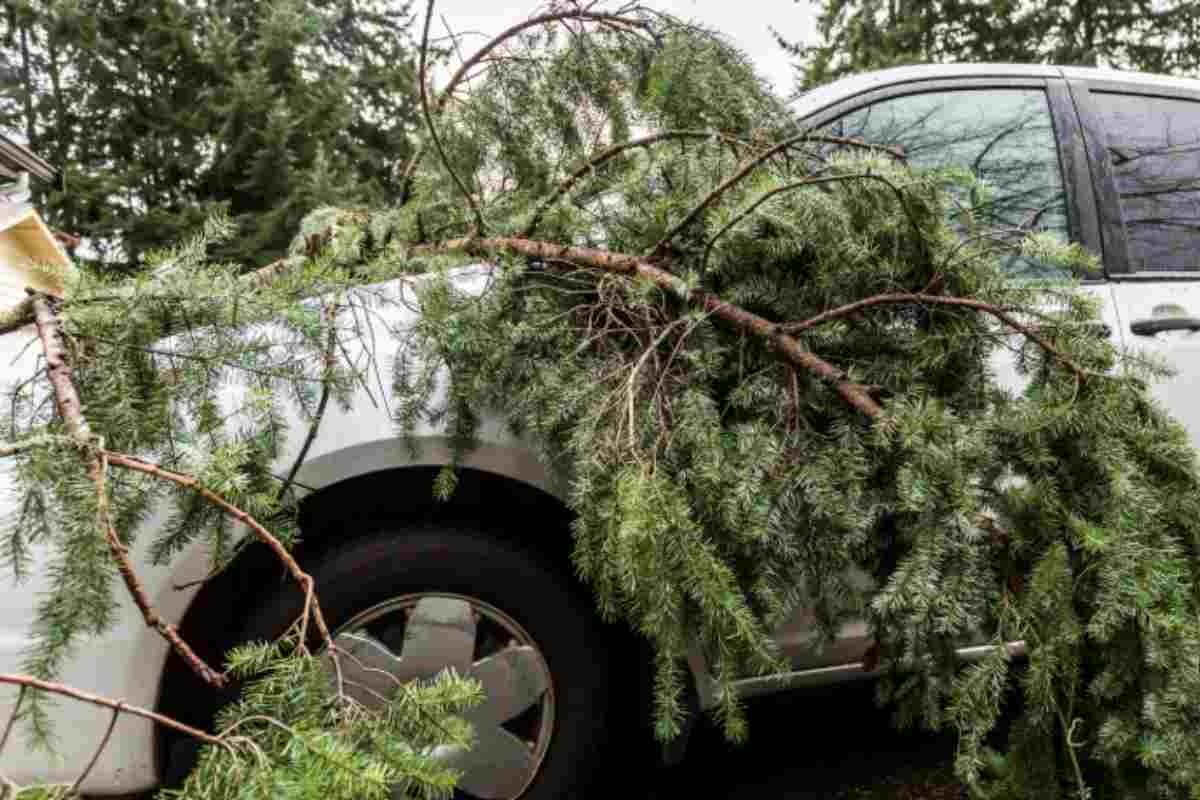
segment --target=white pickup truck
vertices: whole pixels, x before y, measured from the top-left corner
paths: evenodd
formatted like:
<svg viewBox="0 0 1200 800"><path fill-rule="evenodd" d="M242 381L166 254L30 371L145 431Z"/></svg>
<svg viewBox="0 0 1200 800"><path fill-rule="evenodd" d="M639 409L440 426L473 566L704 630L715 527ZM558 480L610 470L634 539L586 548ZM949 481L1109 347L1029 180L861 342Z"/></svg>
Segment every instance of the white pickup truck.
<svg viewBox="0 0 1200 800"><path fill-rule="evenodd" d="M474 717L479 743L463 762L462 796L485 798L583 797L617 737L617 700L640 675L633 639L600 623L569 565L569 514L563 504L562 477L548 472L529 445L507 434L497 419L484 426L451 503L435 507L430 498L431 476L452 457L445 430L420 427L414 452L397 439L384 392L364 393L350 414L331 408L296 479L305 491L301 560L312 573L339 640L367 662L402 680L433 674L449 664L481 679L488 699ZM1166 356L1179 375L1156 389L1172 413L1200 437L1200 409L1187 388L1200 359L1200 81L1089 69L1010 65L903 67L847 78L800 97L793 109L805 125L901 148L914 166L966 166L983 179L990 193L990 211L999 222L1029 221L1079 243L1102 258L1104 271L1083 284L1103 302L1103 336ZM198 546L164 568L149 565L143 535L139 540L147 591L154 602L212 662L234 641L278 634L294 617L295 594L270 558L249 546L230 569L202 586L176 589L205 575L209 556ZM124 599L122 621L111 632L79 647L61 675L63 682L202 724L212 716L212 698ZM190 765L191 748L140 719L126 716L83 788L94 794L132 793L178 775ZM742 680L737 686L745 695L868 677L861 661L870 644L865 624L848 625L833 647L813 649L811 619L802 608L775 635L792 668L786 675ZM18 782L71 781L103 735L110 716L101 710L62 700L54 713L61 760L27 752L18 730L0 757L0 770ZM0 672L18 671L41 584L36 563L26 583L0 574ZM702 657L690 659L699 709L714 703ZM1039 266L1014 259L1009 267L1016 281ZM0 721L5 720L17 693L1 690ZM463 271L463 283L486 281L486 266ZM285 470L301 447L297 440L280 460ZM372 672L355 676L371 686Z"/></svg>

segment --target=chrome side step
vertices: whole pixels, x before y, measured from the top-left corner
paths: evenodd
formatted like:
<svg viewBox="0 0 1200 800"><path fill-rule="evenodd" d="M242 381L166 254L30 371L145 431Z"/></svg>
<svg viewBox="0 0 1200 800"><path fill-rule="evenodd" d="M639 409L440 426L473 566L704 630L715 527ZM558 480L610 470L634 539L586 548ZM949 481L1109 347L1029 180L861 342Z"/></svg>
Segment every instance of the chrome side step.
<svg viewBox="0 0 1200 800"><path fill-rule="evenodd" d="M882 673L879 669L867 670L861 660L841 665L795 671L765 676L742 679L734 682L733 686L739 698L755 697L795 689L834 685L877 677ZM962 662L978 661L995 650L998 645L978 645L956 649L956 654ZM705 673L704 680L709 684L699 692L702 709L706 710L716 703L715 691L710 678ZM1023 640L1004 644L1011 658L1025 657L1026 645Z"/></svg>

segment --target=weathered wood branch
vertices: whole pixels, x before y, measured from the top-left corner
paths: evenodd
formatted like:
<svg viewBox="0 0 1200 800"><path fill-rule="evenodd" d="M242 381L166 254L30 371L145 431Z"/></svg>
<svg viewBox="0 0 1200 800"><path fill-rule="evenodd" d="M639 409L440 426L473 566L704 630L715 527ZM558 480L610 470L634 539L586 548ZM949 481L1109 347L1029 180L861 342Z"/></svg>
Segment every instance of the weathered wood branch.
<svg viewBox="0 0 1200 800"><path fill-rule="evenodd" d="M227 745L222 739L197 728L192 727L170 717L139 707L64 685L21 674L0 673L0 683L39 690L68 697L98 706L141 717L189 735L210 744Z"/></svg>
<svg viewBox="0 0 1200 800"><path fill-rule="evenodd" d="M722 300L714 294L690 289L683 280L642 257L589 248L576 247L520 238L490 238L486 239L456 239L420 248L433 251L459 251L478 254L516 253L545 260L550 263L563 262L647 280L681 298L690 305L697 307L739 329L770 342L787 361L830 384L851 407L872 418L879 416L884 410L871 396L867 387L849 380L846 373L805 348L801 342L764 318Z"/></svg>
<svg viewBox="0 0 1200 800"><path fill-rule="evenodd" d="M58 319L50 298L35 293L31 297L34 320L46 360L48 376L53 389L57 406L67 434L80 449L97 494L97 525L103 532L107 544L129 593L147 625L159 632L175 651L202 680L213 687L223 687L226 683L224 676L209 665L182 639L174 625L165 621L156 612L137 575L127 549L113 525L109 508L103 455L94 445L92 434L84 416L62 342Z"/></svg>
<svg viewBox="0 0 1200 800"><path fill-rule="evenodd" d="M326 645L333 650L334 644L318 601L313 595L313 579L304 572L283 544L251 515L233 505L203 485L194 477L174 472L154 463L126 454L100 449L99 453L110 464L146 474L178 484L195 492L217 507L234 520L244 525L273 552L304 591L306 607L311 606L312 616Z"/></svg>
<svg viewBox="0 0 1200 800"><path fill-rule="evenodd" d="M30 324L34 321L32 297L27 297L15 305L6 309L0 310L0 334L6 334L20 329Z"/></svg>

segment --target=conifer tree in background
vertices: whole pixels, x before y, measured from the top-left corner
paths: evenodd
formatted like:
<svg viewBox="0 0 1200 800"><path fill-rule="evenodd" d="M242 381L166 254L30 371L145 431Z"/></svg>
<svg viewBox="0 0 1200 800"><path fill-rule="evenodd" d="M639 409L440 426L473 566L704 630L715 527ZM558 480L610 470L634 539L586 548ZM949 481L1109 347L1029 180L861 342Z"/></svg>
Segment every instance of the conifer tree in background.
<svg viewBox="0 0 1200 800"><path fill-rule="evenodd" d="M342 338L362 335L352 316L374 303L417 302L423 316L393 344L398 436L427 419L444 420L464 455L485 410L497 410L570 480L575 565L606 616L626 621L656 647L656 732L665 740L679 732L684 653L699 646L716 680L717 717L730 739L748 736L732 681L782 669L767 632L804 599L828 642L843 621L865 615L876 641L882 693L904 719L958 730L957 772L980 798L1195 797L1200 791L1200 471L1186 432L1151 401L1145 385L1165 371L1093 335L1097 306L1067 280L1012 281L999 258L1013 252L1077 273L1095 267L1087 253L1022 229L993 229L973 202L986 194L970 174L912 170L898 152L800 127L739 54L713 34L640 7L567 3L506 33L464 61L439 93L420 80L421 143L396 171L404 202L381 208L328 207L307 215L286 258L248 275L205 254L237 230L214 219L204 237L155 258L152 271L121 284L87 269L59 302L38 296L0 316L0 328L36 321L52 377L23 386L5 436L31 516L0 540L14 566L32 538L54 547L55 593L42 605L30 669L44 682L77 638L108 625L121 550L166 478L176 485L177 523L152 533L161 553L198 536L226 559L231 545L220 514L188 514L193 497L274 525L250 528L259 541L294 539L294 507L267 475L286 435L284 403L319 425L315 386L346 402L362 364L343 359ZM417 727L398 696L395 715L375 717L327 699L331 686L318 597L293 632L298 661L263 648L233 653L234 674L266 680L227 711L184 795L195 799L303 787L306 796L362 797L403 776L428 791L446 786L427 748L466 736L451 718L471 699L471 686L451 681L424 696L440 726ZM997 775L984 745L999 716L1018 639L1029 647L1022 708ZM450 268L484 259L495 267L482 292L463 292ZM1011 347L1024 382L1019 391L996 383L991 359ZM982 662L963 668L954 647L981 639L996 646ZM281 546L275 550L302 590L306 577ZM78 389L87 417L63 399L68 383ZM245 390L233 397L214 388L235 375ZM446 469L431 489L452 493L455 472ZM874 577L875 588L846 578L853 567ZM403 277L403 297L379 288ZM436 12L428 0L422 41Z"/></svg>
<svg viewBox="0 0 1200 800"><path fill-rule="evenodd" d="M239 236L215 254L252 268L279 258L303 215L324 203L392 203L401 192L394 166L408 152L415 111L409 3L384 0L215 0L205 3L165 0L12 0L0 16L0 42L11 79L0 92L0 128L20 133L33 149L63 171L63 182L34 198L53 226L80 236L110 269L127 272L141 268L141 257L193 233L216 208L224 207L238 225Z"/></svg>
<svg viewBox="0 0 1200 800"><path fill-rule="evenodd" d="M1200 70L1200 33L1193 3L1179 0L1049 0L1033 3L1009 0L821 0L817 26L820 43L807 44L791 40L789 30L775 32L779 43L796 58L797 89L805 90L847 74L907 64L928 63L1047 63L1060 65L1099 66L1189 76Z"/></svg>

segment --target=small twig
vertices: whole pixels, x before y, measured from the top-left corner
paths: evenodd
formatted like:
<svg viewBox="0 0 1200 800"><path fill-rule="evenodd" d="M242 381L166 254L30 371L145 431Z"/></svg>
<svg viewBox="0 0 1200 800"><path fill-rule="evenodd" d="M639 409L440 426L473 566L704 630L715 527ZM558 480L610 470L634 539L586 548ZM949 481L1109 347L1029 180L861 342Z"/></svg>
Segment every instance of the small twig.
<svg viewBox="0 0 1200 800"><path fill-rule="evenodd" d="M316 437L326 409L331 392L330 385L335 364L334 347L337 343L337 332L334 323L336 316L336 309L331 310L329 306L325 306L322 313L329 325L328 341L324 354L324 368L322 378L322 390L315 413L304 442L286 477L280 487L277 497L280 502L285 498Z"/></svg>
<svg viewBox="0 0 1200 800"><path fill-rule="evenodd" d="M20 674L0 673L0 683L16 685L35 689L73 698L88 703L141 717L189 735L207 743L222 746L228 746L220 738L171 718L143 708L107 698L67 686Z"/></svg>
<svg viewBox="0 0 1200 800"><path fill-rule="evenodd" d="M25 693L27 687L23 684L19 686L17 698L10 716L6 724L3 734L0 734L0 753L2 753L13 728L18 717Z"/></svg>
<svg viewBox="0 0 1200 800"><path fill-rule="evenodd" d="M107 745L111 737L120 714L124 706L123 701L117 701L113 708L109 724L89 763L71 786L67 793L67 797L74 796L95 766Z"/></svg>
<svg viewBox="0 0 1200 800"><path fill-rule="evenodd" d="M308 625L312 606L314 582L311 576L306 575L304 579L300 581L302 589L304 593L304 603L300 619L298 642L297 646L300 651L306 654L308 653L307 643Z"/></svg>
<svg viewBox="0 0 1200 800"><path fill-rule="evenodd" d="M665 326L664 328L649 345L635 364L626 383L627 403L627 412L630 429L628 433L631 450L635 443L636 428L635 421L636 378L640 370L650 355L655 352L660 345L677 325L685 323L687 318L679 318Z"/></svg>
<svg viewBox="0 0 1200 800"><path fill-rule="evenodd" d="M607 148L589 160L561 182L554 192L545 198L536 209L530 222L522 234L523 239L533 235L544 214L564 195L571 191L580 180L606 162L631 149L648 147L659 142L683 139L708 139L717 138L723 141L745 141L735 137L711 131L695 130L667 130L619 143Z"/></svg>
<svg viewBox="0 0 1200 800"><path fill-rule="evenodd" d="M196 478L168 470L157 464L129 455L106 450L99 451L112 464L170 481L196 492L223 511L234 520L244 525L275 554L302 589L310 578L301 568L283 544L251 515L233 505L201 484ZM332 637L326 624L318 599L312 598L312 616L322 638L329 647L333 645Z"/></svg>
<svg viewBox="0 0 1200 800"><path fill-rule="evenodd" d="M70 443L72 441L66 437L47 434L35 436L18 442L0 444L0 457L8 457L32 449Z"/></svg>
<svg viewBox="0 0 1200 800"><path fill-rule="evenodd" d="M467 187L452 166L444 149L430 110L427 80L427 65L429 32L436 0L428 0L419 57L418 77L420 92L420 102L423 116L433 144L444 167L451 177L470 207L475 218L475 234L482 236L485 228L482 213Z"/></svg>
<svg viewBox="0 0 1200 800"><path fill-rule="evenodd" d="M690 226L703 212L726 192L744 179L763 163L783 151L800 143L808 141L819 141L886 151L899 158L903 158L903 154L896 151L864 143L858 140L814 134L808 131L783 140L754 157L700 201L682 220L666 232L651 251L651 255L661 254L666 251L671 241Z"/></svg>

